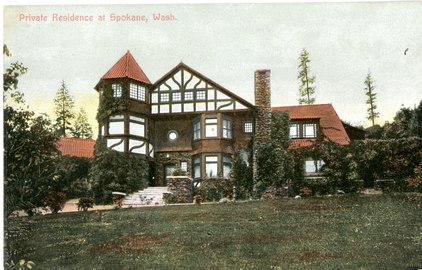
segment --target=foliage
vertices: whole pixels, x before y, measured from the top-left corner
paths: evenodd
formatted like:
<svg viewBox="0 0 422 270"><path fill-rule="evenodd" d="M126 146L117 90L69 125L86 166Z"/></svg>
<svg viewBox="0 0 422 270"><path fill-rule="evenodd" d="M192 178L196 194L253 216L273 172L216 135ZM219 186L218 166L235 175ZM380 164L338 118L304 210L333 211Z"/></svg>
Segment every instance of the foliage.
<svg viewBox="0 0 422 270"><path fill-rule="evenodd" d="M52 212L54 214L58 213L61 209L62 210L66 202L66 195L65 193L52 190L50 190L46 195L44 199L43 200L44 206L48 207Z"/></svg>
<svg viewBox="0 0 422 270"><path fill-rule="evenodd" d="M235 187L236 199L244 199L248 198L252 195L253 187L252 165L251 156L251 151L244 150L240 150L233 154L232 161L232 167L230 173L230 179L232 179L234 187Z"/></svg>
<svg viewBox="0 0 422 270"><path fill-rule="evenodd" d="M422 100L421 100L418 106L413 110L411 119L410 120L410 132L412 136L422 137Z"/></svg>
<svg viewBox="0 0 422 270"><path fill-rule="evenodd" d="M54 189L58 191L64 191L69 198L85 196L89 195L91 190L91 184L88 177L90 166L91 168L91 159L87 158L66 156L60 156L55 159L55 177L50 185Z"/></svg>
<svg viewBox="0 0 422 270"><path fill-rule="evenodd" d="M379 126L381 125L376 124L376 125L369 127L365 129L365 138L370 139L379 139L383 138L384 131L384 127Z"/></svg>
<svg viewBox="0 0 422 270"><path fill-rule="evenodd" d="M128 153L123 153L108 149L100 139L98 139L95 148L95 157L89 172L89 176L93 183L93 188L94 197L97 202L111 202L111 192L116 191L130 193L147 187L149 176L149 164L147 158L142 155L136 155Z"/></svg>
<svg viewBox="0 0 422 270"><path fill-rule="evenodd" d="M23 66L23 64L19 62L14 62L16 63L11 63L9 67L4 70L3 79L4 88L3 95L3 100L6 104L8 94L11 98L11 99L17 103L21 104L24 102L23 97L23 93L17 90L18 86L18 77L26 73L27 72L27 68ZM12 55L7 47L4 43L3 52L4 57L11 57Z"/></svg>
<svg viewBox="0 0 422 270"><path fill-rule="evenodd" d="M172 176L187 176L188 174L187 172L182 170L180 167L181 166L176 165L176 169L173 171Z"/></svg>
<svg viewBox="0 0 422 270"><path fill-rule="evenodd" d="M28 210L42 205L42 199L45 191L48 187L50 182L55 176L54 169L54 154L57 153L56 142L57 138L55 136L50 121L42 116L35 117L33 112L16 109L7 105L4 110L5 121L4 122L4 149L5 165L4 170L5 179L4 183L5 199L5 210L6 216L15 210L22 209Z"/></svg>
<svg viewBox="0 0 422 270"><path fill-rule="evenodd" d="M309 63L310 63L309 54L307 50L303 49L299 58L300 62L299 66L297 67L299 68L298 77L296 77L300 80L299 91L300 98L299 100L299 104L314 104L315 102L315 98L310 96L315 95L315 86L311 86L315 83L315 76L311 76L310 74L310 70Z"/></svg>
<svg viewBox="0 0 422 270"><path fill-rule="evenodd" d="M409 190L411 191L422 192L422 164L421 162L414 170L414 174L407 178L407 185Z"/></svg>
<svg viewBox="0 0 422 270"><path fill-rule="evenodd" d="M93 208L94 204L94 199L89 197L83 197L81 198L80 198L77 205L78 207L78 211L86 211L90 208Z"/></svg>
<svg viewBox="0 0 422 270"><path fill-rule="evenodd" d="M373 127L375 124L375 119L379 117L379 113L375 110L377 109L376 100L375 86L370 72L369 72L364 82L365 86L364 91L365 89L365 94L367 97L366 105L367 104L370 106L367 110L368 115L366 119L371 120Z"/></svg>
<svg viewBox="0 0 422 270"><path fill-rule="evenodd" d="M102 125L107 122L108 118L112 115L118 112L125 111L128 105L128 98L129 94L127 88L123 83L122 88L122 94L120 98L113 97L113 90L111 84L107 84L104 88L103 92L100 95L100 103L96 117L98 122Z"/></svg>
<svg viewBox="0 0 422 270"><path fill-rule="evenodd" d="M91 126L88 121L87 115L84 109L82 108L81 108L77 116L73 125L72 136L76 138L81 138L85 139L87 138L91 139L93 135L92 127Z"/></svg>
<svg viewBox="0 0 422 270"><path fill-rule="evenodd" d="M402 107L396 114L392 123L386 123L383 128L383 138L390 139L397 139L406 138L414 136L418 137L422 137L422 100L417 107L413 109Z"/></svg>
<svg viewBox="0 0 422 270"><path fill-rule="evenodd" d="M54 110L56 117L56 123L55 123L57 131L57 136L65 136L68 134L67 131L71 131L73 130L72 126L71 121L75 116L73 110L74 106L74 102L66 85L63 80L61 86L58 90L54 99Z"/></svg>
<svg viewBox="0 0 422 270"><path fill-rule="evenodd" d="M289 114L284 112L272 112L271 115L272 120L271 133L271 139L273 144L277 147L282 149L286 149L289 147L290 141L289 133L290 133L289 127L290 125Z"/></svg>
<svg viewBox="0 0 422 270"><path fill-rule="evenodd" d="M259 197L264 192L266 188L272 185L280 187L291 181L292 173L293 175L295 166L294 161L288 154L287 148L288 148L290 142L289 135L289 118L287 113L277 113L273 112L272 115L271 143L257 146L256 163L257 161L257 180L255 188Z"/></svg>
<svg viewBox="0 0 422 270"><path fill-rule="evenodd" d="M200 186L194 189L195 196L200 195L203 199L203 201L218 201L223 198L233 198L233 183L230 179L214 178L208 178L201 181Z"/></svg>
<svg viewBox="0 0 422 270"><path fill-rule="evenodd" d="M27 261L23 259L20 259L18 263L16 263L12 260L10 263L6 263L5 265L7 270L17 270L32 269L35 264L35 263L31 261Z"/></svg>

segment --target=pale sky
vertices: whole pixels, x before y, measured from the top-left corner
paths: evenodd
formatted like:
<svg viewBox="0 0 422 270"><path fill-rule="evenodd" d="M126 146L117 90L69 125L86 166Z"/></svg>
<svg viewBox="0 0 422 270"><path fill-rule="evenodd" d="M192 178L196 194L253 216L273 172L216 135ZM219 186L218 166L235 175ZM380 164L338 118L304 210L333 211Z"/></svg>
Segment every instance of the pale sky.
<svg viewBox="0 0 422 270"><path fill-rule="evenodd" d="M380 124L392 119L401 106L412 107L422 101L422 2L383 2L361 3L311 3L163 5L20 6L4 6L4 42L14 56L4 62L4 66L19 59L30 71L19 80L19 89L25 93L25 99L32 110L49 113L53 119L51 107L54 96L63 79L66 83L76 103L76 112L81 107L85 108L96 132L95 116L98 104L98 96L93 88L102 76L129 49L152 83L156 81L181 61L238 95L253 103L254 95L254 71L258 69L271 69L272 106L298 105L298 58L303 47L309 50L311 74L316 76L316 103L332 103L340 118L353 124L368 126L363 82L369 70L375 80ZM53 21L54 14L65 15L71 14L93 16L93 22L63 22ZM122 15L145 15L149 22L110 22L111 14ZM153 21L153 13L171 14L177 19L172 21ZM21 16L47 16L47 21L21 21ZM98 21L103 14L106 21Z"/></svg>

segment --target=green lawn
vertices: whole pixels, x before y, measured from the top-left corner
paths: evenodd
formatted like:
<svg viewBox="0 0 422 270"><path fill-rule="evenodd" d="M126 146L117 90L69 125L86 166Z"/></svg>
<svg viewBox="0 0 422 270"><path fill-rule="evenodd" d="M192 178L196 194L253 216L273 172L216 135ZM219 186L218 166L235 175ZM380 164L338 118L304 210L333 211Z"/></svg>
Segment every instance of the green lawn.
<svg viewBox="0 0 422 270"><path fill-rule="evenodd" d="M126 209L98 212L73 213L10 219L10 226L28 232L23 236L10 240L11 248L16 250L16 257L34 261L37 269L244 269L412 269L418 266L422 268L422 195L365 197L351 196L294 200L288 199L266 202L253 202L217 205L187 206L171 206L154 208Z"/></svg>

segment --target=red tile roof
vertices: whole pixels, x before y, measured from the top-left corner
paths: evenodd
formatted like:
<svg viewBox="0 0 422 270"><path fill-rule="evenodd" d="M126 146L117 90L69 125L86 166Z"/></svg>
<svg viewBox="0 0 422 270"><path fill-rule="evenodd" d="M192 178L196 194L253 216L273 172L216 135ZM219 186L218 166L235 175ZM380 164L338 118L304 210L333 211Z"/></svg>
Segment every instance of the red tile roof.
<svg viewBox="0 0 422 270"><path fill-rule="evenodd" d="M67 138L69 137L60 137L58 141L58 148L62 155L65 156L83 157L90 158L94 157L94 152L95 140L91 139Z"/></svg>
<svg viewBox="0 0 422 270"><path fill-rule="evenodd" d="M127 53L120 58L113 67L109 70L103 75L102 79L106 79L123 78L127 77L147 84L152 84L148 78L138 64L132 55L128 50Z"/></svg>
<svg viewBox="0 0 422 270"><path fill-rule="evenodd" d="M336 143L344 145L350 143L350 140L342 123L336 112L331 104L319 104L315 105L301 105L295 106L273 107L271 111L278 112L289 112L290 119L294 120L307 119L319 119L320 128L324 136L324 141L332 141ZM315 140L305 139L292 139L291 148L311 145Z"/></svg>

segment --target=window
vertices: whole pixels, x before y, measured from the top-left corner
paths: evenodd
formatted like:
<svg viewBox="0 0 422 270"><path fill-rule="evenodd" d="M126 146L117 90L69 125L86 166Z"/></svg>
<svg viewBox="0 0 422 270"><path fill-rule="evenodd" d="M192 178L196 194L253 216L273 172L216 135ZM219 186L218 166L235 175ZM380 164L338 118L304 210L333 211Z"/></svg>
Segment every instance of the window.
<svg viewBox="0 0 422 270"><path fill-rule="evenodd" d="M131 83L130 86L130 98L137 99L135 100L145 101L145 87L135 84Z"/></svg>
<svg viewBox="0 0 422 270"><path fill-rule="evenodd" d="M253 131L253 126L252 122L245 122L244 125L244 132L247 133L252 133Z"/></svg>
<svg viewBox="0 0 422 270"><path fill-rule="evenodd" d="M188 101L194 100L193 99L193 92L185 92L184 97L185 95L185 100Z"/></svg>
<svg viewBox="0 0 422 270"><path fill-rule="evenodd" d="M200 121L198 120L194 122L194 132L193 136L194 140L197 140L201 138L201 136Z"/></svg>
<svg viewBox="0 0 422 270"><path fill-rule="evenodd" d="M299 136L299 124L291 124L290 127L290 134L289 132L290 138L299 138L300 134Z"/></svg>
<svg viewBox="0 0 422 270"><path fill-rule="evenodd" d="M169 100L169 93L161 93L161 102L168 102Z"/></svg>
<svg viewBox="0 0 422 270"><path fill-rule="evenodd" d="M134 116L130 116L129 127L129 134L132 135L138 136L145 137L145 118L141 117Z"/></svg>
<svg viewBox="0 0 422 270"><path fill-rule="evenodd" d="M124 134L124 115L113 115L115 116L110 116L108 126L108 134L111 135L117 135Z"/></svg>
<svg viewBox="0 0 422 270"><path fill-rule="evenodd" d="M217 137L218 135L218 127L217 122L218 124L218 119L216 118L209 118L205 119L205 137Z"/></svg>
<svg viewBox="0 0 422 270"><path fill-rule="evenodd" d="M206 95L205 91L197 91L196 95L196 99L199 100L205 100L205 95Z"/></svg>
<svg viewBox="0 0 422 270"><path fill-rule="evenodd" d="M113 97L121 97L122 95L122 88L120 84L116 83L114 83L113 85L112 83Z"/></svg>
<svg viewBox="0 0 422 270"><path fill-rule="evenodd" d="M223 138L227 138L231 139L232 137L232 123L230 119L223 119Z"/></svg>
<svg viewBox="0 0 422 270"><path fill-rule="evenodd" d="M205 172L206 176L211 177L217 177L218 171L218 156L206 156L205 159Z"/></svg>
<svg viewBox="0 0 422 270"><path fill-rule="evenodd" d="M223 176L224 178L228 178L230 176L230 172L232 167L232 163L231 158L230 156L224 156L223 159Z"/></svg>
<svg viewBox="0 0 422 270"><path fill-rule="evenodd" d="M176 92L172 94L172 100L175 101L181 101L181 94L180 92Z"/></svg>
<svg viewBox="0 0 422 270"><path fill-rule="evenodd" d="M315 124L303 124L303 137L306 138L313 138L317 137L317 125Z"/></svg>
<svg viewBox="0 0 422 270"><path fill-rule="evenodd" d="M199 178L201 177L200 172L200 161L201 161L200 157L195 157L193 161L193 178Z"/></svg>
<svg viewBox="0 0 422 270"><path fill-rule="evenodd" d="M181 171L186 172L187 172L188 168L188 162L184 161L181 161L180 163L180 167Z"/></svg>
<svg viewBox="0 0 422 270"><path fill-rule="evenodd" d="M308 174L317 173L321 172L321 170L324 164L325 164L324 161L320 160L306 160L305 163L305 173Z"/></svg>

